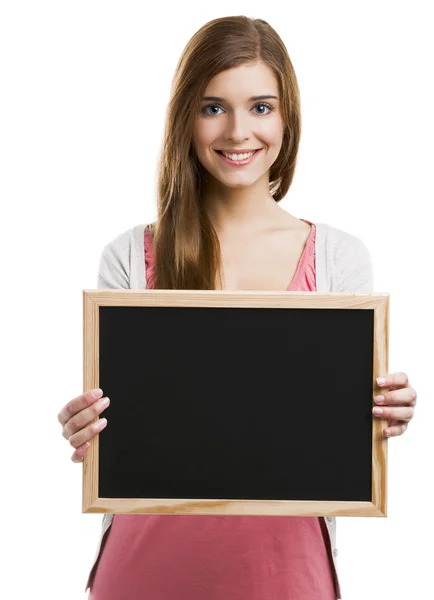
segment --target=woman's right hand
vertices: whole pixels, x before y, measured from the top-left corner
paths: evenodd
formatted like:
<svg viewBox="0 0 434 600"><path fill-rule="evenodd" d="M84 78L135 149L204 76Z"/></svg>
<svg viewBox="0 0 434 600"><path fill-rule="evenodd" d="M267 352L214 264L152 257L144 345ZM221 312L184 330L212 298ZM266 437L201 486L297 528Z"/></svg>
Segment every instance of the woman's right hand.
<svg viewBox="0 0 434 600"><path fill-rule="evenodd" d="M90 445L90 440L97 434L104 429L107 423L107 419L101 419L89 425L94 419L106 409L110 402L109 398L102 398L102 390L99 389L86 392L70 401L63 407L58 415L58 420L63 427L62 436L69 441L71 445L75 450L71 457L72 462L82 462L87 451ZM108 401L105 406L104 401Z"/></svg>

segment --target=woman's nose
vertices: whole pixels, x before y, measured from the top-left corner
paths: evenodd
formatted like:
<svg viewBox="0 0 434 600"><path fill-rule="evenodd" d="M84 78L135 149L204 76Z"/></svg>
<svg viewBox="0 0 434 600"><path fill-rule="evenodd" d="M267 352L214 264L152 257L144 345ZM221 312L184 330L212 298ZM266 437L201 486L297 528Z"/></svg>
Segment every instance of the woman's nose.
<svg viewBox="0 0 434 600"><path fill-rule="evenodd" d="M243 115L235 113L228 118L226 130L226 135L227 139L231 140L235 143L239 143L243 141L248 138L249 134L249 122L248 116Z"/></svg>

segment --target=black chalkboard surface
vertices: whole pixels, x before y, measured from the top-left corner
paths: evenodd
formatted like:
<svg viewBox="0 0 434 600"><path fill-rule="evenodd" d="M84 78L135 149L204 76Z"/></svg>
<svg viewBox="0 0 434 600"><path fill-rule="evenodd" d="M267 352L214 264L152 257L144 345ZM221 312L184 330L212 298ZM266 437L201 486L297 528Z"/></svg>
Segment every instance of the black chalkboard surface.
<svg viewBox="0 0 434 600"><path fill-rule="evenodd" d="M386 462L387 439L382 436L383 420L372 417L373 396L377 393L375 377L387 371L389 295L295 292L140 290L84 290L84 390L101 387L112 403L104 412L109 425L94 438L83 465L83 512L152 513L386 516Z"/></svg>

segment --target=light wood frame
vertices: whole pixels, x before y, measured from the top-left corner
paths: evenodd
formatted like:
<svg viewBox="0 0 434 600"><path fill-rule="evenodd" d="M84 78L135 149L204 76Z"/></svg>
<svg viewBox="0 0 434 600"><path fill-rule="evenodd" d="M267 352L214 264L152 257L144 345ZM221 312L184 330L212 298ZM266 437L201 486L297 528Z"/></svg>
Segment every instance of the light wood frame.
<svg viewBox="0 0 434 600"><path fill-rule="evenodd" d="M83 290L84 392L99 387L99 306L173 306L291 308L337 308L368 309L374 311L374 345L373 384L374 396L382 391L375 381L377 377L388 372L389 308L389 293L342 293L250 291L203 290ZM156 499L100 498L98 491L99 435L94 437L83 463L83 479L82 512L93 513L238 514L248 515L347 516L387 516L387 438L382 434L387 422L384 418L373 417L372 458L372 502L319 501L263 500ZM372 406L376 405L372 398Z"/></svg>

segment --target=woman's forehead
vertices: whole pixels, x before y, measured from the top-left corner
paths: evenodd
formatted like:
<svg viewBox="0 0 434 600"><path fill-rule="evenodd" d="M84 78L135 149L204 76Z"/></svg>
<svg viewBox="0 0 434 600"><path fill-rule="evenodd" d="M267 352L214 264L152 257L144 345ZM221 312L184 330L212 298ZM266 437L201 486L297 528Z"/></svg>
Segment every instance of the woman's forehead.
<svg viewBox="0 0 434 600"><path fill-rule="evenodd" d="M205 97L214 96L229 101L230 99L246 101L255 96L261 95L278 96L278 83L274 73L267 65L257 63L253 64L240 65L226 70L219 73L210 80L204 92Z"/></svg>

